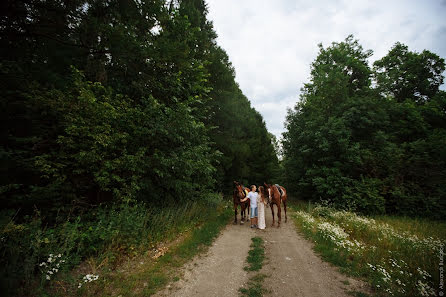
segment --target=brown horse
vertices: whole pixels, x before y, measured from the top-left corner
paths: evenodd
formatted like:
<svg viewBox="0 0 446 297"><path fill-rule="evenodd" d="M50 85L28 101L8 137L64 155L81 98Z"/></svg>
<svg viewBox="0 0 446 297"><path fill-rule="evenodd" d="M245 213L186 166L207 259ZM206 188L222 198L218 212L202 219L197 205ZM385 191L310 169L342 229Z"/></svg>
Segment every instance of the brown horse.
<svg viewBox="0 0 446 297"><path fill-rule="evenodd" d="M273 209L274 203L277 207L278 217L278 227L280 227L281 219L281 202L282 202L284 206L285 216L285 222L287 222L287 212L286 208L287 198L287 194L285 188L281 186L277 185L271 185L264 183L265 189L265 195L268 199L268 203L269 203L271 208L273 220L272 226L274 226L275 222L274 217L274 207ZM280 187L281 193L279 190Z"/></svg>
<svg viewBox="0 0 446 297"><path fill-rule="evenodd" d="M234 220L234 224L237 224L237 209L239 204L241 208L241 219L240 224L244 224L244 222L246 218L246 209L248 209L248 217L249 215L249 208L247 207L250 203L250 199L246 200L245 202L241 202L241 199L243 199L247 196L248 192L248 189L243 186L236 181L234 181L235 187L233 193L234 213L235 213Z"/></svg>

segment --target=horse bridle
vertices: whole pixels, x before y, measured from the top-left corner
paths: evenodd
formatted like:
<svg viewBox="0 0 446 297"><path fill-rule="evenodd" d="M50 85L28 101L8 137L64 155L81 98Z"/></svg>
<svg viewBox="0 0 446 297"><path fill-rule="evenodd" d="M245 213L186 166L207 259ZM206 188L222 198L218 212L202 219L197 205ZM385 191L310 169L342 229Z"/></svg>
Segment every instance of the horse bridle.
<svg viewBox="0 0 446 297"><path fill-rule="evenodd" d="M243 188L240 186L240 188L237 187L238 195L237 195L239 199L240 200L246 197L246 194ZM240 195L241 192L241 197Z"/></svg>

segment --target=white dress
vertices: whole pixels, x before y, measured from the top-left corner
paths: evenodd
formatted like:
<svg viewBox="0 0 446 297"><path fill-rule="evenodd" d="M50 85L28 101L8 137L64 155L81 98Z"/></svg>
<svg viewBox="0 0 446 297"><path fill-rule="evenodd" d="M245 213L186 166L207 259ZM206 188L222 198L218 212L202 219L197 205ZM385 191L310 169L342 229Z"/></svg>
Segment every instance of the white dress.
<svg viewBox="0 0 446 297"><path fill-rule="evenodd" d="M265 229L266 226L265 221L265 207L264 203L260 202L261 198L259 198L258 203L258 228L261 229Z"/></svg>

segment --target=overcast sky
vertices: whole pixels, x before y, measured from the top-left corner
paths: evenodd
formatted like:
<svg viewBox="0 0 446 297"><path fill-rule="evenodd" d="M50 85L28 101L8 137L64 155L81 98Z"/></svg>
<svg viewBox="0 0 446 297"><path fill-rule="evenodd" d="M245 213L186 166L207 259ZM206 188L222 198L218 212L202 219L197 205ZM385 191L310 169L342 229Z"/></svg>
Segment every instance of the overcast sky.
<svg viewBox="0 0 446 297"><path fill-rule="evenodd" d="M254 108L260 112L265 120L268 130L280 138L282 134L287 107L293 107L299 98L300 89L309 79L310 65L318 53L318 42L327 47L333 42L341 42L352 33L364 48L373 50L374 54L370 59L371 63L385 55L397 41L407 44L409 50L420 52L426 48L446 59L446 0L404 1L384 0L367 1L317 0L310 1L288 0L207 0L209 12L208 18L213 21L214 28L218 35L217 43L225 49L236 71L236 80Z"/></svg>

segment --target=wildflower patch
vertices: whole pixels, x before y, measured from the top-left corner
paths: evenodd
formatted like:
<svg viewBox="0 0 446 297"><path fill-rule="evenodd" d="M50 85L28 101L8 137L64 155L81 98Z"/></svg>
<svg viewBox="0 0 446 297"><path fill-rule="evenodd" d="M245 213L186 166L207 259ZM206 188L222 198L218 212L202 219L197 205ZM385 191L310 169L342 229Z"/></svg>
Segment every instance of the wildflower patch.
<svg viewBox="0 0 446 297"><path fill-rule="evenodd" d="M439 263L439 257L441 246L445 244L445 238L435 238L431 236L422 237L403 230L397 230L388 224L379 222L372 218L365 217L348 211L340 211L327 207L317 206L309 212L303 211L296 211L294 215L296 223L305 234L316 242L316 247L327 259L335 264L343 266L350 274L365 276L376 291L378 296L435 296L439 294L439 288L435 286L439 281L438 271Z"/></svg>
<svg viewBox="0 0 446 297"><path fill-rule="evenodd" d="M99 279L99 275L89 274L88 274L83 277L82 282L79 282L78 287L79 288L81 288L85 282L86 283L87 283L98 280Z"/></svg>
<svg viewBox="0 0 446 297"><path fill-rule="evenodd" d="M43 275L45 275L45 279L48 281L52 279L59 271L61 267L66 261L62 258L62 254L56 254L58 255L53 254L49 254L47 260L39 264L39 267L42 272Z"/></svg>

